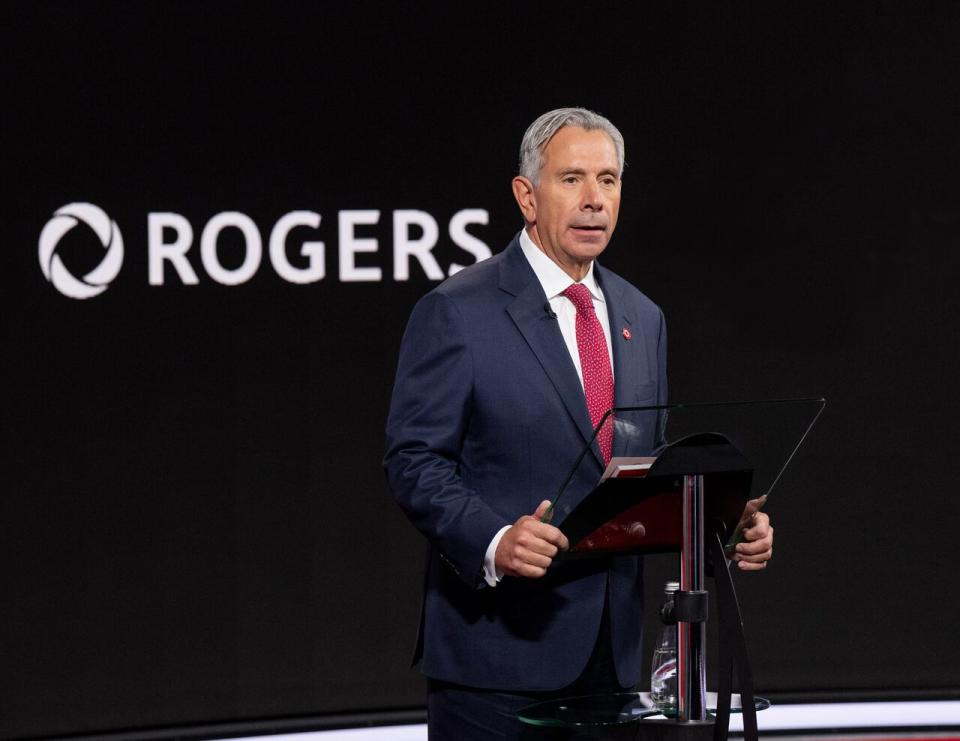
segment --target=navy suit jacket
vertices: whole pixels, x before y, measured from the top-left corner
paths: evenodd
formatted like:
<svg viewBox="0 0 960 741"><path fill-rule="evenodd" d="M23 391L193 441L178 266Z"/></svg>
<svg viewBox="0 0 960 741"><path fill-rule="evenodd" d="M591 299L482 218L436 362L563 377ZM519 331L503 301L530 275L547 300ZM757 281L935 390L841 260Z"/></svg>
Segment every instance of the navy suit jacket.
<svg viewBox="0 0 960 741"><path fill-rule="evenodd" d="M484 554L494 534L554 496L592 431L582 386L556 320L545 309L546 297L516 238L503 252L457 273L421 299L413 310L403 339L387 428L386 472L394 498L430 543L421 624L422 671L432 678L475 687L521 691L559 689L576 679L586 664L597 638L605 597L609 591L610 627L618 677L625 688L639 680L642 606L642 560L636 556L556 563L542 579L505 578L493 589L483 579ZM595 263L595 275L606 299L613 346L616 405L621 406L666 403L666 335L662 312L647 297L618 276ZM586 455L563 499L572 504L592 490L603 471L598 455ZM651 424L648 446L653 450L656 434Z"/></svg>

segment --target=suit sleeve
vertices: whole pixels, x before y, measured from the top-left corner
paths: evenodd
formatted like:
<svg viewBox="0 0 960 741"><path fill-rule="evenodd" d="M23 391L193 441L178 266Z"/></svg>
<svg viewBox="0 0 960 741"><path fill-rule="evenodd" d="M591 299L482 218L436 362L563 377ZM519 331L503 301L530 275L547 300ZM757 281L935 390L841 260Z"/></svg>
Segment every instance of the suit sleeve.
<svg viewBox="0 0 960 741"><path fill-rule="evenodd" d="M461 448L468 427L472 400L473 361L462 316L449 297L435 291L422 298L413 311L402 341L397 372L387 424L384 466L392 494L413 524L439 551L441 558L472 588L484 586L483 569L485 551L496 533L509 522L491 510L479 494L466 485L461 474Z"/></svg>

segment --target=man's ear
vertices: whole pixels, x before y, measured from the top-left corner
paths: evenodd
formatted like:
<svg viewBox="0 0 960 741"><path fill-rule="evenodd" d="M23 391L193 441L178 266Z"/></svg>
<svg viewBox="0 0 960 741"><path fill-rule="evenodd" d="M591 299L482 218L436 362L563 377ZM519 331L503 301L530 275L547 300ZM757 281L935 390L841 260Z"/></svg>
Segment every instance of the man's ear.
<svg viewBox="0 0 960 741"><path fill-rule="evenodd" d="M512 188L515 199L520 209L526 223L531 224L536 223L536 203L533 183L527 178L518 174L512 181Z"/></svg>

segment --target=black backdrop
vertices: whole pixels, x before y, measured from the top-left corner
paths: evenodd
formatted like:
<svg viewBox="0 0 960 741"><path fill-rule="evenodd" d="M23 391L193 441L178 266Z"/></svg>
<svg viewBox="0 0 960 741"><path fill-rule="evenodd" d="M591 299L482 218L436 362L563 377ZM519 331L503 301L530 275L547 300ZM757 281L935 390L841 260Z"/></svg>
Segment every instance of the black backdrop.
<svg viewBox="0 0 960 741"><path fill-rule="evenodd" d="M538 113L560 105L585 105L607 114L625 133L628 161L620 226L604 260L663 306L669 323L672 400L825 395L828 412L769 506L778 534L773 568L740 583L760 688L769 692L881 690L958 692L960 643L951 640L957 613L954 535L960 517L952 480L956 442L960 172L959 6L869 2L820 7L739 2L694 6L427 5L271 3L251 12L234 3L23 3L8 13L3 32L2 146L4 190L2 365L0 735L9 737L419 706L423 682L407 665L416 622L423 544L391 503L380 472L382 432L400 335L413 302L435 284L414 261L407 281L394 279L394 211L420 209L439 225L435 254L442 269L475 260L447 231L451 217L467 208L487 212L465 229L497 252L520 226L508 187L522 130ZM126 248L121 272L101 296L67 299L45 278L38 260L38 236L58 208L77 201L94 203L116 221ZM210 277L199 256L203 225L225 210L250 216L263 239L263 264L248 282L225 286ZM301 286L279 278L267 255L270 231L281 215L297 209L321 214L321 226L291 231L287 260L303 268L302 242L325 242L326 277ZM168 263L161 286L148 282L148 213L180 213L194 229L188 258L199 284L186 286ZM378 223L356 227L356 237L377 239L378 252L357 252L357 266L382 268L382 281L341 280L339 213L378 209ZM105 254L93 232L80 225L59 241L56 255L79 278ZM240 267L245 253L238 229L224 230L217 255L226 270ZM657 593L670 564L657 559L649 568L648 594Z"/></svg>

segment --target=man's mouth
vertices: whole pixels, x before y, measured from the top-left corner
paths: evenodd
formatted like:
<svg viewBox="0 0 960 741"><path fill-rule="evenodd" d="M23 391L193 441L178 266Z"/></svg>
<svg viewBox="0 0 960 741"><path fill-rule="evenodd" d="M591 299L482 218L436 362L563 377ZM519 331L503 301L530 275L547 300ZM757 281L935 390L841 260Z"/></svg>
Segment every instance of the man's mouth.
<svg viewBox="0 0 960 741"><path fill-rule="evenodd" d="M605 230L605 227L601 225L574 225L571 227L575 230L582 232L601 232Z"/></svg>

